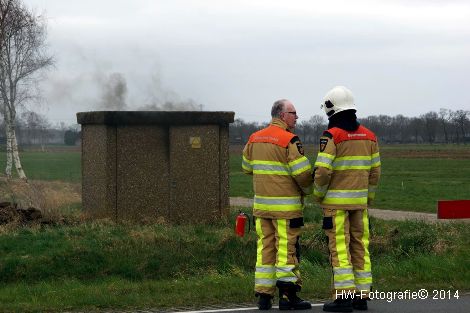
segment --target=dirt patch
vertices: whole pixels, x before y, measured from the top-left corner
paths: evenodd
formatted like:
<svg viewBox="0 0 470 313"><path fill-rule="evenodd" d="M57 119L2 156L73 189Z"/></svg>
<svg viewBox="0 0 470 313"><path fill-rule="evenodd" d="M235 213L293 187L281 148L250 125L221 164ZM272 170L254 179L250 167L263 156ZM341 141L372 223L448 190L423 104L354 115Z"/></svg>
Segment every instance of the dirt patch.
<svg viewBox="0 0 470 313"><path fill-rule="evenodd" d="M81 185L78 183L72 183L57 181L33 181L25 182L19 179L7 179L4 177L0 177L0 202L8 202L13 204L18 208L35 208L41 211L43 216L50 220L61 220L64 212L68 209L79 205L81 201Z"/></svg>
<svg viewBox="0 0 470 313"><path fill-rule="evenodd" d="M41 221L43 217L41 211L35 208L31 207L25 209L23 208L19 208L16 203L6 202L0 202L0 225L8 224L9 223L14 222L22 224L27 224L31 222L37 221Z"/></svg>
<svg viewBox="0 0 470 313"><path fill-rule="evenodd" d="M426 158L448 159L470 159L470 149L466 149L432 150L417 150L412 149L408 150L381 150L381 157L394 158Z"/></svg>

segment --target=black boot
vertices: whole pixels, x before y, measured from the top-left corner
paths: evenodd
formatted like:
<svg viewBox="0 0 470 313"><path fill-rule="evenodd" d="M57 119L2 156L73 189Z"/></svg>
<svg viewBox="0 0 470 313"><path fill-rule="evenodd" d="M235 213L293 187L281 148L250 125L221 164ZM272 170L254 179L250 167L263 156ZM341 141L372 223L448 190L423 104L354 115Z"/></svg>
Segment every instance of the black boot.
<svg viewBox="0 0 470 313"><path fill-rule="evenodd" d="M267 310L271 309L273 296L267 294L261 293L256 293L255 296L258 297L259 297L258 304L258 309L261 310Z"/></svg>
<svg viewBox="0 0 470 313"><path fill-rule="evenodd" d="M355 297L352 301L352 305L353 309L358 310L368 310L368 308L367 301L370 299L364 299L359 297Z"/></svg>
<svg viewBox="0 0 470 313"><path fill-rule="evenodd" d="M344 298L346 299L341 298L337 298L337 299L331 302L323 304L323 311L330 312L353 312L353 308L352 306L351 299L349 298Z"/></svg>
<svg viewBox="0 0 470 313"><path fill-rule="evenodd" d="M296 285L292 283L287 283L278 281L277 286L279 289L279 310L291 310L289 309L300 310L311 309L311 303L302 299L297 296L297 291L300 291L300 286Z"/></svg>

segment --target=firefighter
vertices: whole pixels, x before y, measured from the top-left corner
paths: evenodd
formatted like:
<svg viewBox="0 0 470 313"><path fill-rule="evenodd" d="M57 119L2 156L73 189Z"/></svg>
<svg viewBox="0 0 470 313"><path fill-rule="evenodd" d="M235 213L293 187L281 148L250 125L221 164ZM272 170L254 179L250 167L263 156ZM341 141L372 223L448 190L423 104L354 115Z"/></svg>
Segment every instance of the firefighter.
<svg viewBox="0 0 470 313"><path fill-rule="evenodd" d="M350 90L342 86L337 86L328 92L323 100L322 107L329 119L328 130L324 132L320 139L319 151L314 166L314 197L323 210L323 228L328 238L328 243L333 274L333 302L324 304L323 310L330 312L352 312L353 308L360 310L367 310L367 302L372 283L371 262L369 252L369 227L368 206L374 198L380 175L380 160L378 144L374 133L357 122L355 105L353 96Z"/></svg>
<svg viewBox="0 0 470 313"><path fill-rule="evenodd" d="M294 105L289 101L284 99L274 102L271 112L272 120L269 126L252 134L243 150L242 168L245 173L253 176L254 200L253 213L258 238L257 243L257 257L255 273L255 294L258 298L258 306L259 310L267 310L271 308L276 286L279 290L279 309L311 309L310 302L303 300L297 296L297 292L301 290L302 283L299 270L299 239L303 222L304 196L312 193L312 169L309 160L305 157L301 141L293 132L298 118Z"/></svg>

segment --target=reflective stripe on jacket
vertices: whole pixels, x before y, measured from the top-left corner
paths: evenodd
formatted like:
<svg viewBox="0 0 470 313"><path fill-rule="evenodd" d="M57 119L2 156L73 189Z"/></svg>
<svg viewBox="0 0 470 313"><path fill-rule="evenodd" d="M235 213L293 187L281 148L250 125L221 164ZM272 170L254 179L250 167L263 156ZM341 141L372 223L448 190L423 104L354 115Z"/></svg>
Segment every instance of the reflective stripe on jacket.
<svg viewBox="0 0 470 313"><path fill-rule="evenodd" d="M266 218L279 218L290 219L303 216L304 195L312 193L312 168L310 162L303 154L302 144L296 135L287 131L287 125L281 120L274 118L269 126L252 134L243 151L242 169L246 174L253 175L254 201L254 216Z"/></svg>
<svg viewBox="0 0 470 313"><path fill-rule="evenodd" d="M323 208L340 209L363 209L367 207L375 197L375 193L380 175L380 168L381 164L377 140L373 132L362 126L355 131L348 131L338 128L332 128L325 132L320 139L320 150L314 165L315 169L314 186L314 196Z"/></svg>

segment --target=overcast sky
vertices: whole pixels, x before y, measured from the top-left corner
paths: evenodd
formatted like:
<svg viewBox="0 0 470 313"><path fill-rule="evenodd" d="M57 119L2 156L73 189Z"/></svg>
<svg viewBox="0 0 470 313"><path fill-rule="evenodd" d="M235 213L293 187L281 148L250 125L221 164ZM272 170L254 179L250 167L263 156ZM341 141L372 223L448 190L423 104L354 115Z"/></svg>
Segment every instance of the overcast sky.
<svg viewBox="0 0 470 313"><path fill-rule="evenodd" d="M118 81L123 87L122 92L128 110L166 101L191 103L197 107L202 104L204 110L235 111L237 116L247 121L266 121L270 119L270 108L275 99L286 98L293 102L302 120L321 113L320 104L325 93L336 85L345 85L354 92L359 117L378 114L415 116L442 108L470 110L470 0L353 1L199 0L24 0L28 6L47 16L49 50L56 60L55 67L49 71L43 83L44 103L41 110L54 123L61 121L74 124L76 112L94 110L101 106L107 86Z"/></svg>

